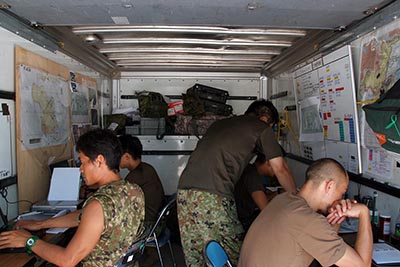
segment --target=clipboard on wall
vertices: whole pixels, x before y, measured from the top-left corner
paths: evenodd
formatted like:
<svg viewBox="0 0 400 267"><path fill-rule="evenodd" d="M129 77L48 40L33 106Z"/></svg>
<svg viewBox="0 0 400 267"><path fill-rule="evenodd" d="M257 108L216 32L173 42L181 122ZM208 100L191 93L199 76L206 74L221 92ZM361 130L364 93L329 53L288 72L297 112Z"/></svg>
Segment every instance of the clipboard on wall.
<svg viewBox="0 0 400 267"><path fill-rule="evenodd" d="M6 103L1 103L0 118L0 132L2 133L2 137L0 139L0 155L2 155L2 158L0 162L0 180L11 176L12 170L12 165L11 160L12 162L11 139L11 118L8 106Z"/></svg>

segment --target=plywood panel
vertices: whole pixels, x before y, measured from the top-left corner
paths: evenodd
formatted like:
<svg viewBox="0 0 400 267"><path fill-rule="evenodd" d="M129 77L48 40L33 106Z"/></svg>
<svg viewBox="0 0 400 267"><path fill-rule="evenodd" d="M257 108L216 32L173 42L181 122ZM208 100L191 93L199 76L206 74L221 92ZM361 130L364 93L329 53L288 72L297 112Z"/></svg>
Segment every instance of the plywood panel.
<svg viewBox="0 0 400 267"><path fill-rule="evenodd" d="M21 140L21 115L20 98L21 89L20 91L21 81L19 80L20 74L20 65L22 64L37 69L46 73L60 77L67 81L71 78L68 68L17 46L15 49L15 75L16 97L16 129L17 151L18 200L26 200L31 202L35 202L47 198L47 194L49 189L50 179L50 172L48 164L71 158L73 157L73 144L71 131L69 130L69 139L67 144L51 146L28 150L23 148ZM96 88L96 80L76 73L76 83L83 84ZM68 119L64 122L68 124L68 130L71 129L70 105L71 101L70 91L68 89ZM29 202L22 201L19 205L19 213L28 210L30 206Z"/></svg>

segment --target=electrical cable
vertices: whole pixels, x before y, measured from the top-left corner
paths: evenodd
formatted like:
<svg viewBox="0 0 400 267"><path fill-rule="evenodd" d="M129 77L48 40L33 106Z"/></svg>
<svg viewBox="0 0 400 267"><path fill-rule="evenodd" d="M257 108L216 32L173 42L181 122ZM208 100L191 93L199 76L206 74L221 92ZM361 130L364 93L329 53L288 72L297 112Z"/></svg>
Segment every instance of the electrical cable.
<svg viewBox="0 0 400 267"><path fill-rule="evenodd" d="M22 202L26 202L30 204L30 208L33 204L34 203L28 200L26 200L10 201L7 199L8 193L8 189L5 187L0 186L0 193L1 197L5 200L6 204L6 210L5 214L8 215L8 209L9 209L8 205L11 204L17 204Z"/></svg>

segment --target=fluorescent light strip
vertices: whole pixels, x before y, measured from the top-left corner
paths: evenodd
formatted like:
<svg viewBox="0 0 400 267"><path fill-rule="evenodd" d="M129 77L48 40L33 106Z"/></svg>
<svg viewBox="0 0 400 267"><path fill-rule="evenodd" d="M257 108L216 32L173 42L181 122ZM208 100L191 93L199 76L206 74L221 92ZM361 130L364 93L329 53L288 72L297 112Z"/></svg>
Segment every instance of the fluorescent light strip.
<svg viewBox="0 0 400 267"><path fill-rule="evenodd" d="M177 62L163 62L157 63L142 61L144 62L132 62L120 64L117 63L118 66L148 66L146 67L153 66L171 66L169 67L178 66L206 66L204 67L211 66L230 66L228 67L234 66L238 67L243 68L249 67L262 68L262 65L258 64L251 64L247 63L243 64L238 62L236 63L228 64L224 62L201 62L197 63L188 61L188 62L181 61Z"/></svg>
<svg viewBox="0 0 400 267"><path fill-rule="evenodd" d="M192 49L183 49L179 48L175 49L169 48L168 49L162 48L132 48L122 47L120 48L103 48L99 49L99 52L104 54L117 53L158 53L181 53L204 54L210 54L233 55L279 55L281 51L277 50L270 49L266 50L229 50L207 49L201 49L196 48Z"/></svg>
<svg viewBox="0 0 400 267"><path fill-rule="evenodd" d="M305 36L307 32L305 30L291 29L266 29L244 28L235 28L213 27L198 27L176 26L135 26L121 25L119 26L94 26L74 27L72 31L76 34L103 33L110 33L133 32L161 32L182 33L215 34L222 34L245 35L265 35L286 36L301 37Z"/></svg>
<svg viewBox="0 0 400 267"><path fill-rule="evenodd" d="M172 55L168 56L157 56L145 55L141 56L131 55L130 56L126 55L127 56L109 56L108 59L116 61L119 60L181 60L179 59L186 60L210 60L233 61L248 61L261 62L270 61L272 57L237 57L239 56L231 57L226 57L198 56L194 56L190 55L184 56L176 56Z"/></svg>
<svg viewBox="0 0 400 267"><path fill-rule="evenodd" d="M178 38L170 39L166 38L108 38L103 40L103 44L182 44L211 45L234 46L268 46L289 47L293 44L289 41L257 41L235 40L229 40L225 41L215 40L190 39Z"/></svg>

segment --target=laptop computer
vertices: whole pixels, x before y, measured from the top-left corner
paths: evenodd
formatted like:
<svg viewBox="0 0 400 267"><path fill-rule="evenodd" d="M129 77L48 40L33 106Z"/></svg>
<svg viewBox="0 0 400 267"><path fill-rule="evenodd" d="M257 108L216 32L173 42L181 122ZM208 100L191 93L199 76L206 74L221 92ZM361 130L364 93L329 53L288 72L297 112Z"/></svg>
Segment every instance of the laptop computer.
<svg viewBox="0 0 400 267"><path fill-rule="evenodd" d="M46 211L55 212L66 209L70 211L73 211L79 208L83 204L83 200L79 199L80 177L80 173L79 168L69 167L55 167L53 170L51 179L50 183L50 187L47 199L40 201L36 203L32 206L32 211Z"/></svg>
<svg viewBox="0 0 400 267"><path fill-rule="evenodd" d="M0 232L8 231L13 229L13 224L9 224L9 223L6 217L1 208L0 209L0 217L3 224L0 228ZM20 253L27 252L26 246L21 248L6 248L0 249L0 253ZM30 231L32 234L38 236L39 238L43 237L43 236L45 232L44 230L40 230L38 231Z"/></svg>

